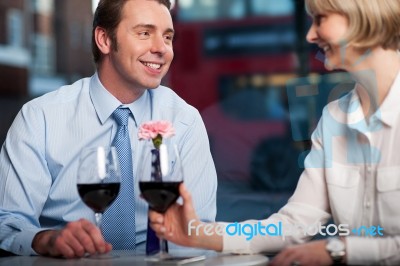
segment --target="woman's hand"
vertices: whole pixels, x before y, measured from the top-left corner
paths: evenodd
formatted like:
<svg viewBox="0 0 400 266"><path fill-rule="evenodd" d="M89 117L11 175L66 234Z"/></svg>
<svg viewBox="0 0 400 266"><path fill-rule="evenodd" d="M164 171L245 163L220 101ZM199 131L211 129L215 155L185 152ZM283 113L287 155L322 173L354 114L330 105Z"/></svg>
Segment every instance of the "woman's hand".
<svg viewBox="0 0 400 266"><path fill-rule="evenodd" d="M308 243L291 246L284 249L277 255L274 258L268 265L274 266L277 265L281 266L304 265L332 265L333 262L329 254L326 249L326 240L319 240L317 241L312 241Z"/></svg>
<svg viewBox="0 0 400 266"><path fill-rule="evenodd" d="M195 232L189 235L188 230L188 224L190 223L192 227L202 223L198 218L195 212L192 201L190 193L186 189L184 184L182 183L179 188L180 194L183 200L183 205L176 203L173 205L163 214L152 211L149 212L150 224L153 230L156 232L157 236L180 245L193 247L197 246Z"/></svg>
<svg viewBox="0 0 400 266"><path fill-rule="evenodd" d="M158 236L162 238L175 243L179 245L207 249L212 249L218 251L222 251L222 236L217 234L217 224L208 223L204 223L199 220L195 211L193 205L190 193L185 188L184 184L180 184L180 194L183 200L183 206L176 203L168 209L166 213L162 214L152 211L149 214L151 226Z"/></svg>

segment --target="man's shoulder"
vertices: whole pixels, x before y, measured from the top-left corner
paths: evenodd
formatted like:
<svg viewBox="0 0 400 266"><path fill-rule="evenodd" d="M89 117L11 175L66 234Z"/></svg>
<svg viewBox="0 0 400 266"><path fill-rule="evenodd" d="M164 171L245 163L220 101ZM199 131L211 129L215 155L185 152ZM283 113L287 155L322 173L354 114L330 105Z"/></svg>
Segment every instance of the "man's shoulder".
<svg viewBox="0 0 400 266"><path fill-rule="evenodd" d="M160 86L156 89L151 91L153 94L154 101L160 106L170 108L180 109L184 109L187 111L196 111L197 113L197 109L190 105L170 88L165 86Z"/></svg>
<svg viewBox="0 0 400 266"><path fill-rule="evenodd" d="M170 104L187 105L189 106L184 99L183 99L170 88L165 86L160 85L159 87L151 91L153 94L155 99L162 99L164 103ZM164 101L164 100L168 100L169 101Z"/></svg>
<svg viewBox="0 0 400 266"><path fill-rule="evenodd" d="M196 108L189 104L171 89L165 86L159 86L158 88L150 91L153 96L154 105L162 114L162 116L172 116L168 119L177 118L182 122L186 124L191 124L200 116L198 111Z"/></svg>
<svg viewBox="0 0 400 266"><path fill-rule="evenodd" d="M87 93L89 88L90 78L83 78L74 82L73 84L65 85L53 91L47 93L38 97L33 99L25 104L25 107L41 108L42 109L48 107L55 108L63 106L65 104L70 104L71 102L78 101L82 94Z"/></svg>

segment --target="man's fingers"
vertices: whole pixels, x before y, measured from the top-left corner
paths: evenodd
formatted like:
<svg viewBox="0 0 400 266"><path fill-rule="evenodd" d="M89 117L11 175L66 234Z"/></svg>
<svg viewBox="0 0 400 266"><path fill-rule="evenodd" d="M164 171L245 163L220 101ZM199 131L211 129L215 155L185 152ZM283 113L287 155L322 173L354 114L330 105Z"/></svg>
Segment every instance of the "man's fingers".
<svg viewBox="0 0 400 266"><path fill-rule="evenodd" d="M85 254L85 248L84 243L80 242L83 236L81 235L85 233L80 228L75 225L70 223L71 224L67 224L66 228L60 232L60 234L56 241L57 243L57 240L60 244L65 243L73 252L75 257L83 257ZM65 257L65 255L69 256L70 258L71 254L64 254L64 251L61 246L60 246L56 243L56 247L57 245Z"/></svg>
<svg viewBox="0 0 400 266"><path fill-rule="evenodd" d="M112 249L112 244L106 242L105 249L105 253L107 253L111 251Z"/></svg>
<svg viewBox="0 0 400 266"><path fill-rule="evenodd" d="M86 249L87 252L91 254L98 253L104 253L108 251L109 247L107 247L106 243L103 237L100 229L89 221L83 220L81 224L84 233L79 235L78 237L80 241Z"/></svg>
<svg viewBox="0 0 400 266"><path fill-rule="evenodd" d="M77 222L67 224L66 228L60 232L59 240L61 244L63 241L72 251L74 255L70 253L66 254L63 249L58 248L63 254L67 258L79 257L83 257L87 253L92 254L109 252L108 251L112 249L108 246L106 244L99 228L92 223L87 220L82 219Z"/></svg>
<svg viewBox="0 0 400 266"><path fill-rule="evenodd" d="M90 254L94 254L98 252L104 251L105 248L104 245L100 230L94 225L90 223L83 223L81 224L82 228L83 229L76 232L76 237L81 244L82 244L85 249L86 252Z"/></svg>
<svg viewBox="0 0 400 266"><path fill-rule="evenodd" d="M107 243L104 239L99 228L89 221L82 218L81 220L69 223L61 230L49 230L38 233L35 237L32 246L38 254L47 255L54 257L62 256L66 258L77 258L85 256L85 254L105 253L112 250L111 244Z"/></svg>
<svg viewBox="0 0 400 266"><path fill-rule="evenodd" d="M60 255L66 258L73 258L77 257L77 256L73 247L68 242L70 237L68 236L68 232L63 231L59 233L61 234L56 235L52 241L50 243L49 254L54 257L60 256Z"/></svg>

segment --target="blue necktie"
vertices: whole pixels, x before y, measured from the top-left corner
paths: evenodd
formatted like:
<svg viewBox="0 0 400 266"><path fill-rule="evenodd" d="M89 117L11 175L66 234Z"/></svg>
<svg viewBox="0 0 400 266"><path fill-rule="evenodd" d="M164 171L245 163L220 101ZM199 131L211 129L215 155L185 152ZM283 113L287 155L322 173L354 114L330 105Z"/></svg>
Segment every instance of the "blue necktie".
<svg viewBox="0 0 400 266"><path fill-rule="evenodd" d="M105 212L103 217L102 230L104 238L113 245L113 250L134 250L136 246L135 206L134 185L133 170L132 155L129 132L128 129L128 119L130 115L130 110L126 108L119 108L114 111L113 116L118 125L117 132L111 146L115 146L117 151L120 164L121 176L121 184L119 193L116 199L110 207Z"/></svg>
<svg viewBox="0 0 400 266"><path fill-rule="evenodd" d="M148 220L148 226L146 238L146 254L148 255L152 255L158 253L160 250L160 244L159 239L156 235L154 231L150 226Z"/></svg>
<svg viewBox="0 0 400 266"><path fill-rule="evenodd" d="M159 239L156 235L155 233L150 226L150 222L148 220L148 225L146 241L146 254L148 255L152 255L160 251L160 243ZM159 173L154 173L153 171L158 171L155 169L159 169L156 164L159 164L159 159L155 161L152 161L152 177L151 178L156 180L158 181L162 181L162 179L161 175L155 175ZM168 246L165 247L168 249Z"/></svg>

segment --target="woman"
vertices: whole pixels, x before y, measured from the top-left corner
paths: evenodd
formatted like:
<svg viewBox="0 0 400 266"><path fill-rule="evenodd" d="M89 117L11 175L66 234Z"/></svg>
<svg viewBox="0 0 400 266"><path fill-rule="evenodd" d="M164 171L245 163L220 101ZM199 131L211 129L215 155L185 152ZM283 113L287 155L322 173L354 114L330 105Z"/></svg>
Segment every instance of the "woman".
<svg viewBox="0 0 400 266"><path fill-rule="evenodd" d="M326 54L325 66L329 70L341 69L348 72L356 82L355 88L342 98L327 105L312 137L313 147L305 162L305 169L300 178L295 193L279 212L262 221L247 221L240 223L247 231L240 231L238 225L229 225L220 223L206 224L197 219L189 194L182 185L180 190L184 205L175 204L165 215L151 212L150 217L153 227L158 235L181 245L238 253L281 252L271 261L271 265L327 265L339 263L363 265L371 263L400 264L400 209L396 206L400 199L400 158L395 147L400 147L400 57L398 52L400 41L400 0L306 0L306 9L314 20L306 37L309 42L317 44ZM316 229L338 237L308 242ZM293 234L279 234L280 226L300 229ZM332 217L335 223L327 229L323 226Z"/></svg>

